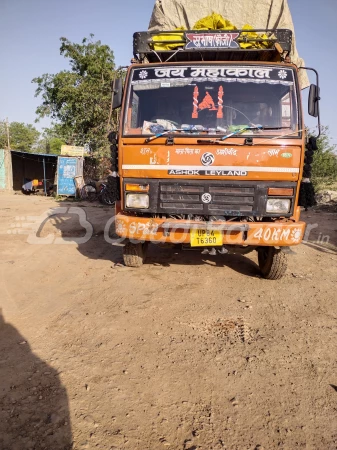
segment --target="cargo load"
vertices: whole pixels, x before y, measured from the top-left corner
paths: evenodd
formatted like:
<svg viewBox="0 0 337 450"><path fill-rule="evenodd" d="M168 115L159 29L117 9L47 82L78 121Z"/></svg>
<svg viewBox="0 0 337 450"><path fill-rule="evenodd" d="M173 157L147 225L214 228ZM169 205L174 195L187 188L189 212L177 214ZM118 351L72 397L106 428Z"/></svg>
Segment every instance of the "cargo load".
<svg viewBox="0 0 337 450"><path fill-rule="evenodd" d="M203 26L208 27L211 17L215 18L219 15L223 17L219 21L213 20L213 25L211 29L221 29L228 30L233 29L232 26L239 30L246 29L248 25L254 29L259 30L268 30L287 29L293 32L291 50L289 56L291 61L300 68L305 66L304 60L299 57L296 47L295 32L291 14L287 0L266 0L258 2L251 0L162 0L156 0L149 26L149 31L170 31L178 29L192 30L196 28L201 29ZM302 70L299 74L299 80L302 90L310 85L306 71Z"/></svg>

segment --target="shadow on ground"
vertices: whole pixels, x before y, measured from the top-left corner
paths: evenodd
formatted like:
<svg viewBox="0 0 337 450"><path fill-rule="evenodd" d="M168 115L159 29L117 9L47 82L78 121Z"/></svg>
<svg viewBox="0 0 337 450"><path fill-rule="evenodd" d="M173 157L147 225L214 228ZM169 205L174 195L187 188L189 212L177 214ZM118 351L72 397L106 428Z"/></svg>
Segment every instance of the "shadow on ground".
<svg viewBox="0 0 337 450"><path fill-rule="evenodd" d="M82 209L84 210L86 219L93 227L93 231L91 237L84 242L79 241L86 235L86 231L80 223L77 214L62 213L46 219L40 224L37 234L37 236L43 238L56 230L56 235L65 239L79 239L77 247L79 252L88 258L96 260L100 259L111 261L112 265L119 264L123 264L123 246L118 244L122 242L115 233L114 224L112 220L114 215L114 209L107 207L93 206L91 205ZM152 264L166 266L179 265L211 265L221 267L228 267L242 274L254 277L259 276L259 269L257 265L247 257L239 255L224 255L210 256L201 254L202 249L185 251L180 246L176 246L155 244L150 244L145 264L150 265ZM113 244L114 240L117 240L117 245ZM74 207L73 203L67 206Z"/></svg>
<svg viewBox="0 0 337 450"><path fill-rule="evenodd" d="M92 226L92 232L89 239L84 242L78 242L78 251L88 258L97 260L101 259L111 261L112 264L123 264L122 247L110 244L114 238L118 238L115 234L113 219L114 215L114 208L85 202L65 202L61 204L67 208L77 208L83 211L86 219ZM248 257L240 255L218 255L214 257L201 254L201 250L195 251L184 251L176 247L151 244L149 248L146 264L155 264L164 266L177 265L202 265L207 264L221 267L226 266L239 273L254 277L260 274L258 266ZM322 216L319 211L313 211L303 212L303 218L311 228L308 239L304 244L318 251L326 253L335 253L337 248L337 231L333 226L332 222L335 218L335 214L326 214ZM85 237L86 232L75 214L64 213L45 220L39 227L38 236L42 237L52 232L65 239Z"/></svg>
<svg viewBox="0 0 337 450"><path fill-rule="evenodd" d="M146 260L146 264L150 264L167 266L178 265L209 265L219 267L227 267L237 272L247 276L258 277L260 276L259 268L249 257L237 254L222 255L218 254L216 256L204 255L201 253L203 249L193 250L185 250L181 248L181 246L174 247L157 245L152 244L149 247Z"/></svg>
<svg viewBox="0 0 337 450"><path fill-rule="evenodd" d="M38 450L42 449L67 450L72 448L72 437L67 393L59 378L58 372L32 353L28 342L13 326L6 323L0 309L0 444L1 450Z"/></svg>

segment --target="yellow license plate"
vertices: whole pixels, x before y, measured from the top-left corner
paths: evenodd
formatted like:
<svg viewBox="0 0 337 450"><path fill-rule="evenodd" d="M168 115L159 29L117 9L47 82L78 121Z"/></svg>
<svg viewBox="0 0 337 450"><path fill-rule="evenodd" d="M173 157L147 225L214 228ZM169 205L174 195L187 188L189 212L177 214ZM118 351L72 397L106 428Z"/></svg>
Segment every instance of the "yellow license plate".
<svg viewBox="0 0 337 450"><path fill-rule="evenodd" d="M191 247L196 247L219 246L223 246L223 236L222 231L212 230L208 230L190 229L190 241Z"/></svg>

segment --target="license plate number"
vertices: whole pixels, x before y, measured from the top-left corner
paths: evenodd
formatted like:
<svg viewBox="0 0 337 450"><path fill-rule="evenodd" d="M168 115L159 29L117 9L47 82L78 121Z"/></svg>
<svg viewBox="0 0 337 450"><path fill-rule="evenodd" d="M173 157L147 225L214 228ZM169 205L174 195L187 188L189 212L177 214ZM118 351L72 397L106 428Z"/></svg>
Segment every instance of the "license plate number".
<svg viewBox="0 0 337 450"><path fill-rule="evenodd" d="M190 241L191 247L223 246L223 236L221 231L213 230L208 230L190 229Z"/></svg>

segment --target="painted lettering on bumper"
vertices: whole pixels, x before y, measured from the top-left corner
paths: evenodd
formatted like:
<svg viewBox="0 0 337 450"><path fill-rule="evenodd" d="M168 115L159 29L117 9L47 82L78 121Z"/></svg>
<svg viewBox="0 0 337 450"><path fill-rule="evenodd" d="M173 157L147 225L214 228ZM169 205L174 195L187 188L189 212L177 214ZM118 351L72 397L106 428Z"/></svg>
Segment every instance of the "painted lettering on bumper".
<svg viewBox="0 0 337 450"><path fill-rule="evenodd" d="M286 222L262 223L244 223L248 225L248 231L229 230L223 231L223 245L245 245L268 246L291 246L300 244L304 236L306 225L304 222L296 222L288 221ZM116 215L116 234L121 237L143 241L190 244L190 230L179 228L179 224L186 224L186 221L176 221L175 225L167 231L163 227L165 220L161 219L153 219L137 217L125 215L121 212ZM229 225L235 226L243 225L243 222L230 222ZM217 221L213 224L220 224Z"/></svg>

